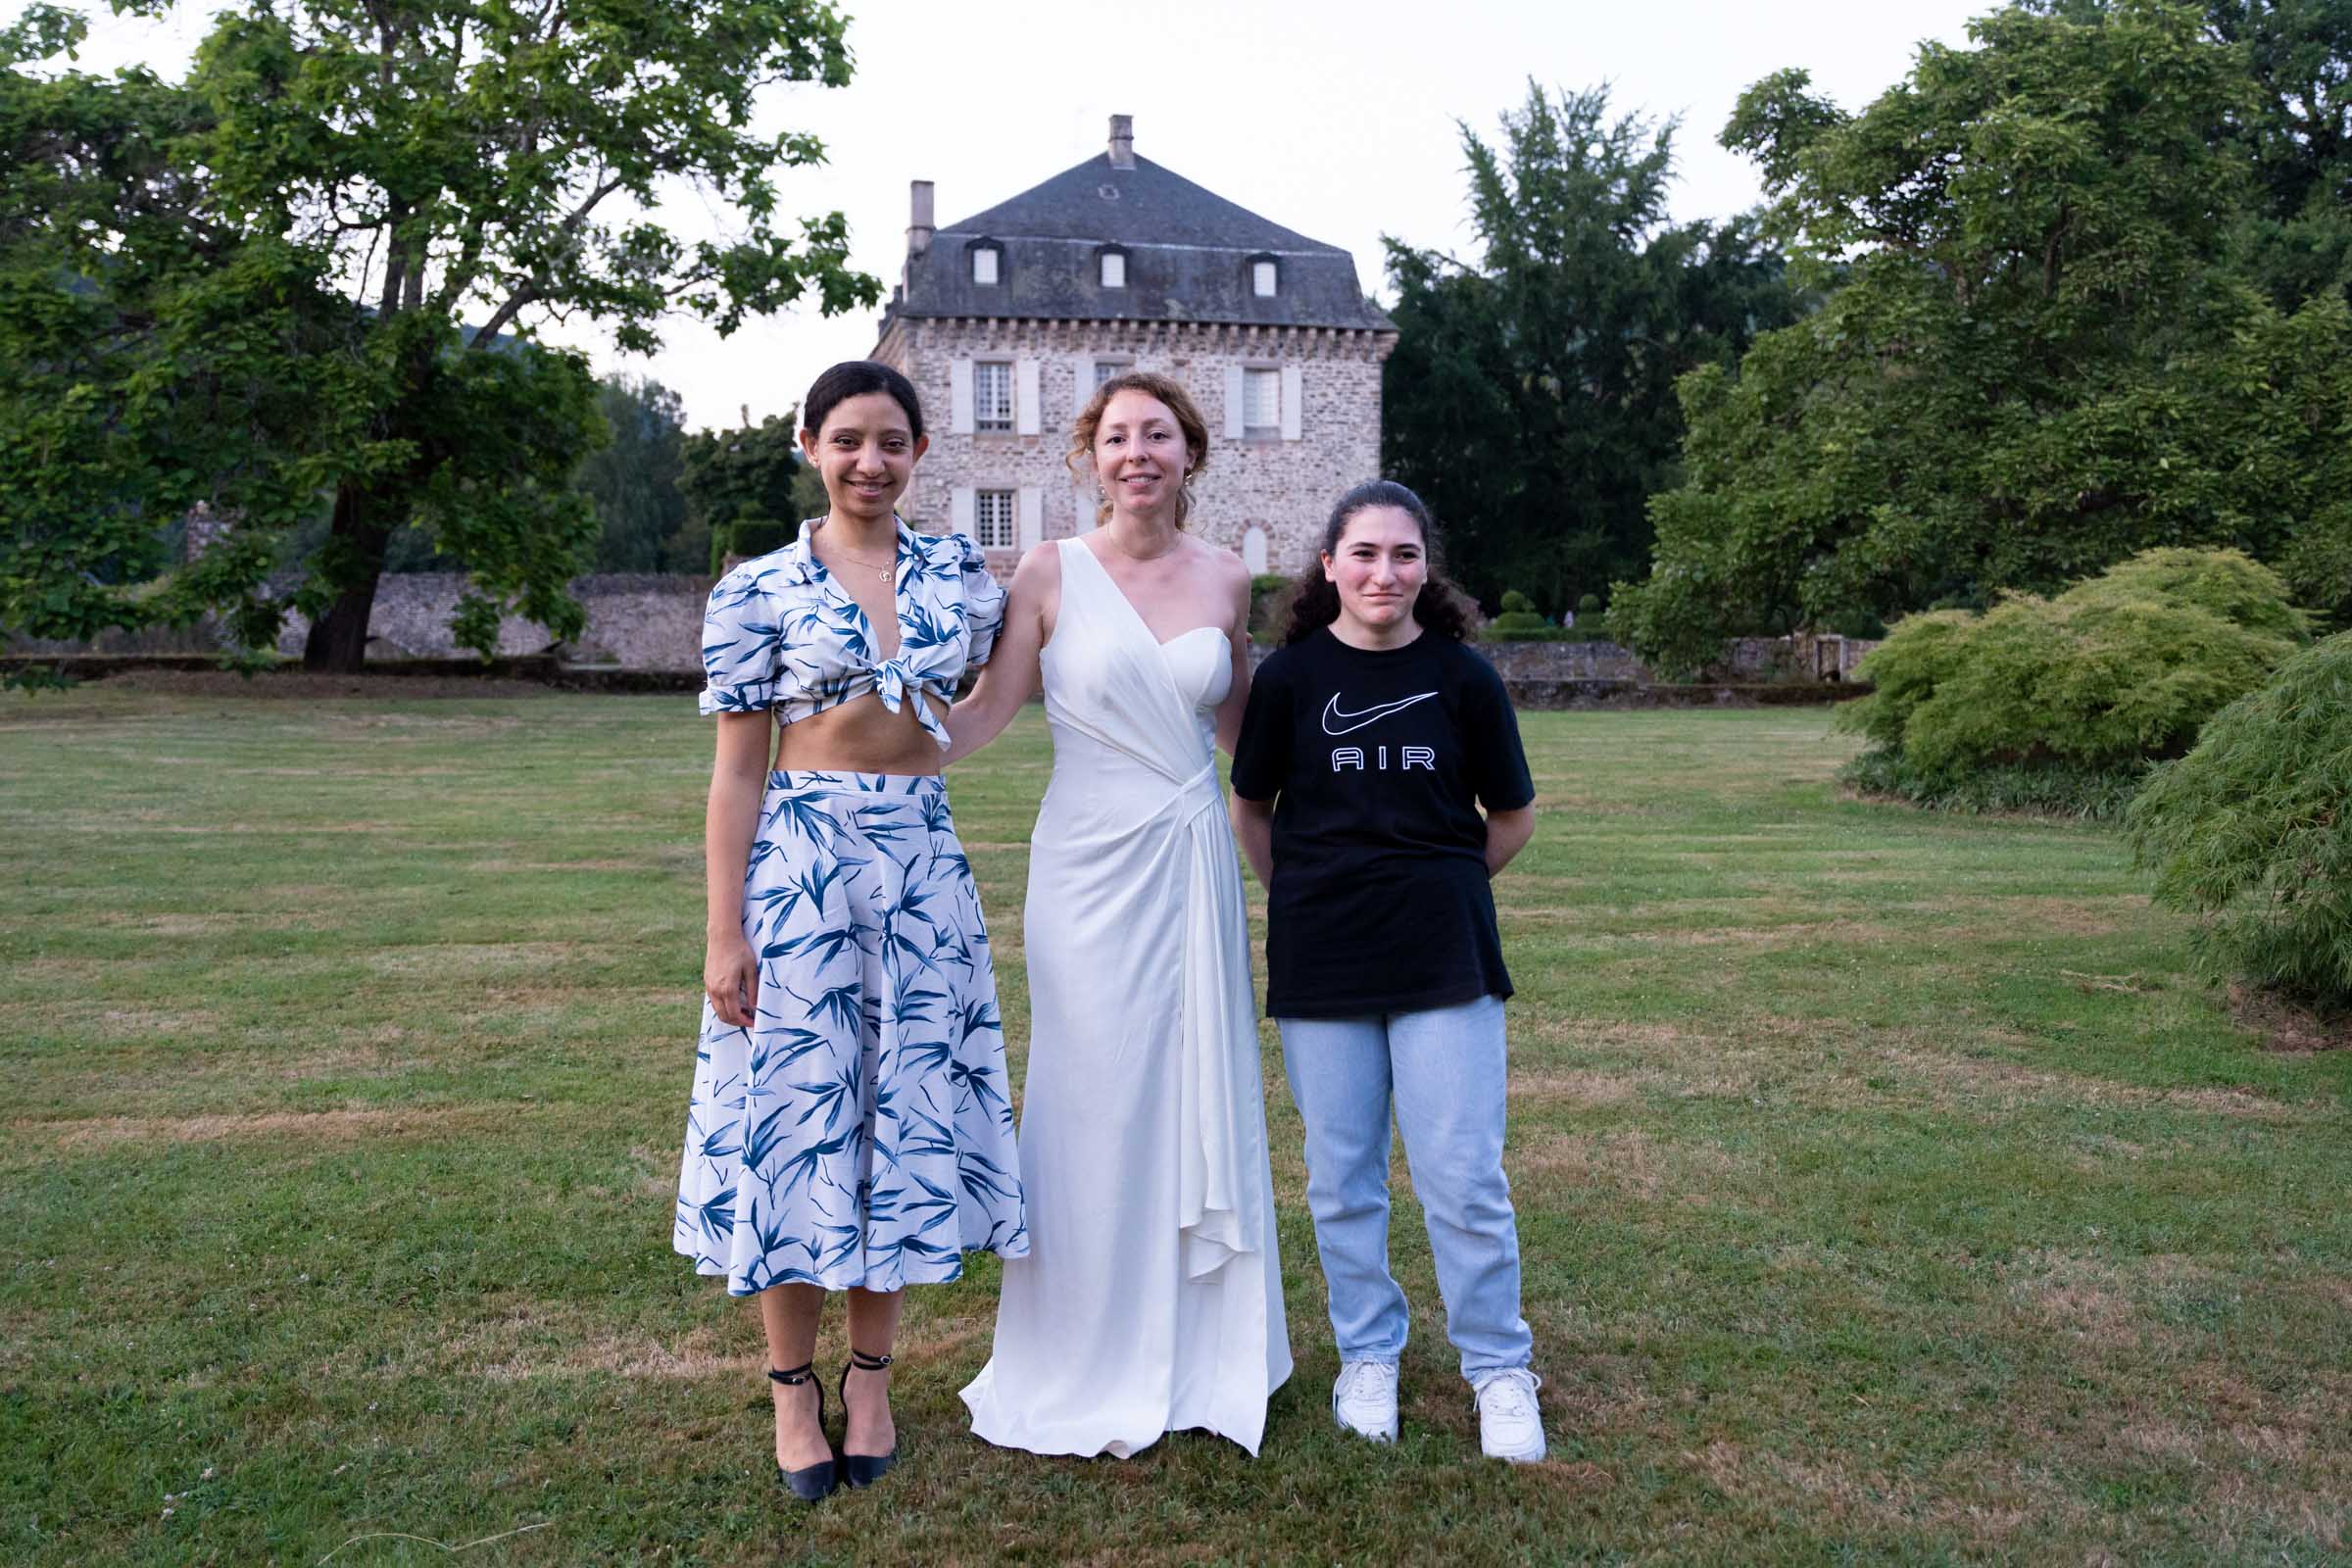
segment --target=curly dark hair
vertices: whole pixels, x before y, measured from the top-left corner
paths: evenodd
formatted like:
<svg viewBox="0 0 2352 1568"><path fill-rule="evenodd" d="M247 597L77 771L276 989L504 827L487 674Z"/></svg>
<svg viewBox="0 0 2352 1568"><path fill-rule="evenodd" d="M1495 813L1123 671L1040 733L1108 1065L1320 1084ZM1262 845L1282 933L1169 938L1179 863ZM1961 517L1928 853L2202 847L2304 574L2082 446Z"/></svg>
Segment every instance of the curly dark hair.
<svg viewBox="0 0 2352 1568"><path fill-rule="evenodd" d="M1393 507L1412 516L1421 534L1430 573L1414 602L1411 613L1424 630L1459 642L1467 638L1471 624L1464 595L1444 574L1439 534L1425 503L1407 487L1390 480L1372 480L1353 487L1338 501L1323 533L1319 550L1289 590L1287 624L1282 641L1296 644L1336 620L1341 609L1337 586L1325 577L1323 563L1336 553L1349 519L1373 507Z"/></svg>

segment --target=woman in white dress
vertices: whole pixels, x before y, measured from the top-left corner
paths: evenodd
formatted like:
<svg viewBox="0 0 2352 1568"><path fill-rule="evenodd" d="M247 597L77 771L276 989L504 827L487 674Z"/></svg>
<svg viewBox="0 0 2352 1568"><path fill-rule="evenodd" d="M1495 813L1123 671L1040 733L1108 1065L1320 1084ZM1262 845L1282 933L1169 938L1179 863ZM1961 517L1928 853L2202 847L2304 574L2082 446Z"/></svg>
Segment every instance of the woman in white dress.
<svg viewBox="0 0 2352 1568"><path fill-rule="evenodd" d="M1281 1294L1243 888L1213 754L1235 738L1248 694L1248 573L1236 557L1185 534L1190 481L1206 458L1206 426L1183 387L1165 377L1133 371L1107 380L1076 420L1070 464L1102 490L1096 530L1031 549L1016 568L998 648L970 696L950 714L950 763L994 738L1042 681L1055 762L1033 837L1025 920L1032 1034L1018 1147L1030 1234L1029 1256L1006 1260L993 1357L963 1394L982 1439L1041 1453L1131 1456L1172 1430L1206 1428L1257 1452L1269 1395L1292 1371Z"/></svg>

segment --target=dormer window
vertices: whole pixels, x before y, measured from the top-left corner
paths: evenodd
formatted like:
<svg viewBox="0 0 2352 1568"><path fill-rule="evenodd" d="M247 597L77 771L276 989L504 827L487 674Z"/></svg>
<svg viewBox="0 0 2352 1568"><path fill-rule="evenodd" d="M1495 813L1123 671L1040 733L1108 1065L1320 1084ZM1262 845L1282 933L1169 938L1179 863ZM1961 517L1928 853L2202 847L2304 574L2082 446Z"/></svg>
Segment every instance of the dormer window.
<svg viewBox="0 0 2352 1568"><path fill-rule="evenodd" d="M1000 284L1002 273L1002 248L991 242L976 243L970 250L971 279L975 285L994 286Z"/></svg>
<svg viewBox="0 0 2352 1568"><path fill-rule="evenodd" d="M1127 284L1127 255L1125 251L1115 248L1106 248L1099 254L1099 283L1103 288L1124 288Z"/></svg>
<svg viewBox="0 0 2352 1568"><path fill-rule="evenodd" d="M1278 264L1273 258L1256 258L1250 262L1251 285L1253 294L1260 298L1272 298L1278 295L1279 271Z"/></svg>

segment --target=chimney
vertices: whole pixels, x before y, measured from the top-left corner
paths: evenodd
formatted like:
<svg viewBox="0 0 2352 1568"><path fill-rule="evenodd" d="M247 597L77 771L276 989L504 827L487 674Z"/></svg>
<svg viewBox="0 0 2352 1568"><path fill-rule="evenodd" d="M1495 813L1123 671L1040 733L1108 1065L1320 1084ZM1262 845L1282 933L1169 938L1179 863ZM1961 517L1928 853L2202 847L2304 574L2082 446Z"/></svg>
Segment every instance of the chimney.
<svg viewBox="0 0 2352 1568"><path fill-rule="evenodd" d="M934 186L932 181L918 179L910 181L910 221L906 231L907 250L910 256L918 256L927 252L935 231L934 207Z"/></svg>
<svg viewBox="0 0 2352 1568"><path fill-rule="evenodd" d="M1135 167L1133 144L1132 116L1119 114L1109 116L1108 157L1110 166L1115 169L1130 170Z"/></svg>

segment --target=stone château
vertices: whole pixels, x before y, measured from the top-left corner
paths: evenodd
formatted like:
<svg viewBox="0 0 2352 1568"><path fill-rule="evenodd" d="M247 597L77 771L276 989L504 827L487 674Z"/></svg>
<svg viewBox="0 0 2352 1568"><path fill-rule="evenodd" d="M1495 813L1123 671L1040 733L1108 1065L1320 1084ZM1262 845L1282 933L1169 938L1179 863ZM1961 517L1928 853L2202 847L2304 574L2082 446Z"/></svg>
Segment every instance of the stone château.
<svg viewBox="0 0 2352 1568"><path fill-rule="evenodd" d="M1064 464L1074 416L1103 378L1132 368L1169 374L1189 387L1211 429L1210 461L1196 485L1192 528L1206 541L1235 550L1253 572L1298 570L1311 556L1323 518L1340 492L1379 471L1382 365L1396 341L1393 322L1362 293L1350 254L1273 223L1135 154L1130 116L1112 116L1107 150L977 216L937 227L932 182L913 180L904 273L884 316L874 357L908 374L924 403L932 443L902 507L910 523L930 531L956 528L979 540L1001 578L1029 545L1090 529L1096 521L1092 471L1074 477Z"/></svg>

